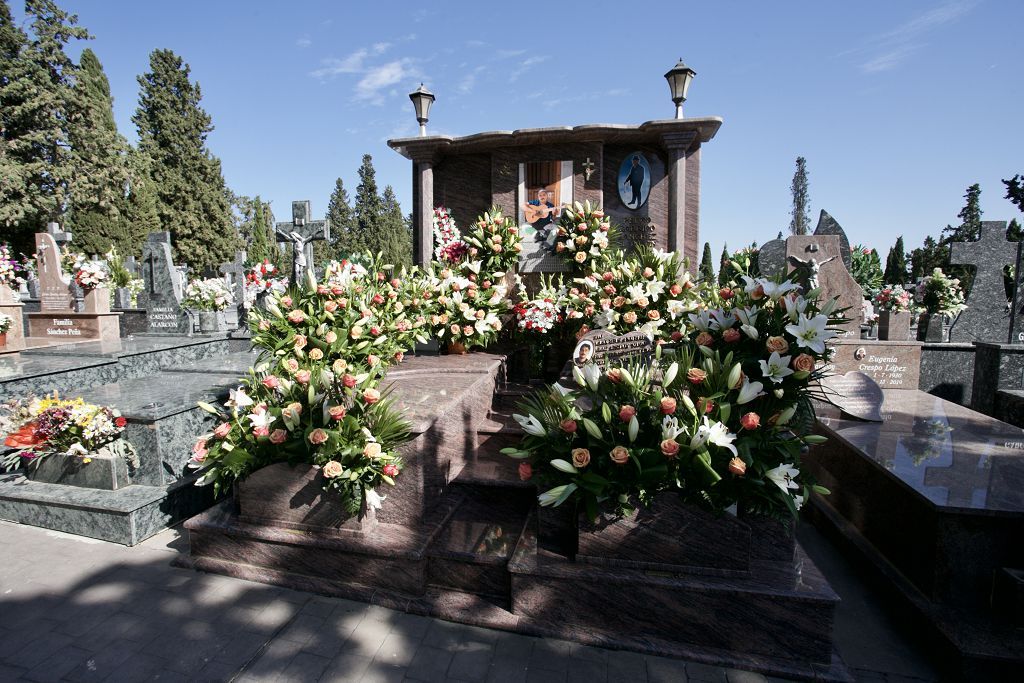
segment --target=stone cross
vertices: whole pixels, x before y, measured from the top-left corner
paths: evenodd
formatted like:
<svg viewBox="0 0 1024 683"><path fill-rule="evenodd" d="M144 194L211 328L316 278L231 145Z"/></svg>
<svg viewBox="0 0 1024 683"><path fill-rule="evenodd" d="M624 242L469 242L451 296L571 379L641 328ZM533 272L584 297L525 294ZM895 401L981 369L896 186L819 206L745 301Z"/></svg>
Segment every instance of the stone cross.
<svg viewBox="0 0 1024 683"><path fill-rule="evenodd" d="M181 276L172 259L170 233L166 231L150 233L143 248L143 273L144 287L139 296L139 307L147 311L147 328L149 333L177 334L190 332L191 328L187 315L182 311L180 303L183 295Z"/></svg>
<svg viewBox="0 0 1024 683"><path fill-rule="evenodd" d="M292 222L276 222L276 235L278 243L291 243L294 247L292 280L293 284L303 277L306 269L314 267L313 250L313 241L330 240L330 225L329 220L311 220L311 205L309 200L292 202Z"/></svg>
<svg viewBox="0 0 1024 683"><path fill-rule="evenodd" d="M247 259L247 254L245 250L237 250L233 261L219 265L219 271L224 275L228 285L232 288L235 298L238 324L245 320L245 266Z"/></svg>
<svg viewBox="0 0 1024 683"><path fill-rule="evenodd" d="M40 311L62 311L67 312L72 310L73 299L70 289L71 279L62 272L61 260L59 248L52 233L36 233L35 238L38 277L40 282Z"/></svg>
<svg viewBox="0 0 1024 683"><path fill-rule="evenodd" d="M59 224L55 222L50 222L47 226L47 233L52 236L58 247L62 247L72 241L72 233L61 230Z"/></svg>
<svg viewBox="0 0 1024 683"><path fill-rule="evenodd" d="M1005 306L1004 267L1016 265L1020 243L1006 241L1007 223L999 221L984 221L981 225L979 238L976 242L951 244L950 263L956 265L973 265L976 270L970 295L967 301L968 308L960 314L950 329L950 342L963 342L982 341L1000 343L1014 343L1010 338L1010 312Z"/></svg>
<svg viewBox="0 0 1024 683"><path fill-rule="evenodd" d="M580 165L584 168L585 180L590 180L595 168L595 163L591 161L590 157L587 157L586 161Z"/></svg>

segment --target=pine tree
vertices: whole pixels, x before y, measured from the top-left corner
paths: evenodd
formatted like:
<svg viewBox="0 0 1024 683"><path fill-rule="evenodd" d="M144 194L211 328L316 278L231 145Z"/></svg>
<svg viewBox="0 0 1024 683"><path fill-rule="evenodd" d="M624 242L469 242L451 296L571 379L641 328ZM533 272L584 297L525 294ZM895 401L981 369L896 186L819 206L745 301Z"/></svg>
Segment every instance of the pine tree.
<svg viewBox="0 0 1024 683"><path fill-rule="evenodd" d="M50 0L26 0L25 13L30 22L30 33L26 34L14 22L7 1L0 0L0 150L0 225L18 250L31 250L31 233L42 230L48 221L59 219L66 206L68 182L73 170L68 134L70 122L69 105L76 67L65 51L65 45L72 39L89 39L88 31L77 25L77 16L62 11Z"/></svg>
<svg viewBox="0 0 1024 683"><path fill-rule="evenodd" d="M890 250L887 257L885 269L883 277L884 283L892 285L898 284L902 285L907 283L907 265L903 237L899 236L895 244Z"/></svg>
<svg viewBox="0 0 1024 683"><path fill-rule="evenodd" d="M384 250L385 259L399 268L412 265L412 244L411 221L403 214L392 186L386 185L382 199L382 229L384 242L387 246Z"/></svg>
<svg viewBox="0 0 1024 683"><path fill-rule="evenodd" d="M129 192L122 202L122 212L125 217L126 244L123 248L119 247L119 252L124 256L130 255L141 256L142 247L150 233L161 231L161 224L157 213L156 194L154 184L150 177L148 158L138 151L130 148L128 158L128 164L130 172Z"/></svg>
<svg viewBox="0 0 1024 683"><path fill-rule="evenodd" d="M354 208L355 229L350 247L352 253L357 254L369 250L375 253L383 250L386 246L381 237L381 229L383 209L383 204L378 192L371 155L365 154L358 172L360 180L357 190Z"/></svg>
<svg viewBox="0 0 1024 683"><path fill-rule="evenodd" d="M927 236L922 247L913 250L911 257L911 281L917 281L926 276L931 274L935 268L947 268L949 256L949 247L944 245L931 236Z"/></svg>
<svg viewBox="0 0 1024 683"><path fill-rule="evenodd" d="M701 261L698 269L699 280L703 282L713 282L715 279L715 272L712 260L713 260L710 244L705 242Z"/></svg>
<svg viewBox="0 0 1024 683"><path fill-rule="evenodd" d="M720 286L724 286L728 284L731 279L731 269L729 265L730 255L728 251L727 244L723 244L723 248L720 260L720 265L718 275L718 282Z"/></svg>
<svg viewBox="0 0 1024 683"><path fill-rule="evenodd" d="M797 156L796 167L791 185L792 202L791 219L789 230L792 235L804 235L809 233L810 225L809 185L806 167L806 158Z"/></svg>
<svg viewBox="0 0 1024 683"><path fill-rule="evenodd" d="M950 265L949 256L950 252L949 245L955 242L968 242L977 241L980 237L981 219L982 211L980 207L980 185L976 183L967 188L964 196L965 203L958 215L962 222L956 227L948 226L943 230L940 242L946 249L946 259L942 267L947 274L960 279L965 296L969 295L972 287L975 274L975 266Z"/></svg>
<svg viewBox="0 0 1024 683"><path fill-rule="evenodd" d="M74 123L69 129L73 171L69 186L70 216L66 223L74 234L77 249L88 254L102 254L115 245L123 255L131 249L131 235L122 212L124 195L130 180L127 142L118 132L114 120L109 82L97 57L88 47L82 53L76 81L72 90L71 119Z"/></svg>
<svg viewBox="0 0 1024 683"><path fill-rule="evenodd" d="M150 71L138 78L140 86L139 105L132 119L139 131L139 148L150 160L150 177L155 183L157 213L163 228L171 232L177 260L187 262L195 274L231 259L238 241L233 225L229 196L222 174L220 162L206 147L206 136L213 128L210 117L200 106L201 88L190 81L190 67L171 51L157 49L150 54Z"/></svg>
<svg viewBox="0 0 1024 683"><path fill-rule="evenodd" d="M1024 211L1024 177L1018 174L1009 179L1003 179L1002 181L1007 191L1005 197L1017 206L1019 210Z"/></svg>
<svg viewBox="0 0 1024 683"><path fill-rule="evenodd" d="M340 177L338 177L328 204L327 217L330 222L331 243L317 242L314 248L318 264L321 258L325 261L332 259L340 260L351 256L355 250L351 246L355 241L354 215L347 192Z"/></svg>

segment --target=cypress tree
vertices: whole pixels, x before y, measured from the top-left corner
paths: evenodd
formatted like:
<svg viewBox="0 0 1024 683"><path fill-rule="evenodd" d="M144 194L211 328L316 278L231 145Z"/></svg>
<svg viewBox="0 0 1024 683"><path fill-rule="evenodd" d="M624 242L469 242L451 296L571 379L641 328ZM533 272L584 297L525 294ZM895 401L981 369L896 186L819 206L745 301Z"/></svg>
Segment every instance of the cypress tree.
<svg viewBox="0 0 1024 683"><path fill-rule="evenodd" d="M903 237L899 236L895 244L890 250L887 257L885 269L883 277L884 283L893 285L898 284L902 285L906 283L907 279L907 265Z"/></svg>
<svg viewBox="0 0 1024 683"><path fill-rule="evenodd" d="M792 235L803 235L808 234L810 228L809 185L806 167L806 159L802 157L797 157L795 170L791 185L792 202L791 219L789 230Z"/></svg>
<svg viewBox="0 0 1024 683"><path fill-rule="evenodd" d="M357 188L354 211L355 230L350 248L354 254L369 250L375 253L383 250L386 246L381 238L381 229L383 209L383 205L378 192L371 155L364 154L361 165L358 171L360 182Z"/></svg>
<svg viewBox="0 0 1024 683"><path fill-rule="evenodd" d="M150 178L154 183L157 213L164 230L170 230L177 260L187 262L195 274L231 259L237 243L228 193L221 170L220 162L206 147L207 136L213 129L210 117L200 106L201 88L190 81L190 67L171 51L158 49L150 54L150 71L138 78L140 86L139 105L132 119L139 131L139 148L149 159Z"/></svg>
<svg viewBox="0 0 1024 683"><path fill-rule="evenodd" d="M703 282L711 282L715 280L715 273L712 261L713 260L710 244L705 242L701 261L698 269L699 280Z"/></svg>
<svg viewBox="0 0 1024 683"><path fill-rule="evenodd" d="M124 256L130 255L141 256L142 247L149 234L161 230L161 224L157 213L156 194L153 182L150 178L148 163L146 156L134 149L129 149L128 164L131 177L127 196L122 200L126 234L130 237L123 250L119 248L120 253Z"/></svg>
<svg viewBox="0 0 1024 683"><path fill-rule="evenodd" d="M355 240L354 214L347 191L343 184L342 178L338 177L335 186L328 203L327 217L330 221L331 243L317 242L314 248L315 253L322 250L324 260L349 258L355 250L352 246Z"/></svg>
<svg viewBox="0 0 1024 683"><path fill-rule="evenodd" d="M76 66L65 52L65 45L72 39L86 39L90 37L86 29L76 26L78 17L62 11L50 0L26 0L25 11L30 23L30 35L14 24L8 3L0 0L0 148L0 224L17 249L31 251L31 234L44 228L47 221L59 219L66 205L68 183L74 169L67 130L74 122L68 112Z"/></svg>
<svg viewBox="0 0 1024 683"><path fill-rule="evenodd" d="M960 279L965 296L969 295L972 287L975 274L975 267L949 264L950 250L949 245L954 242L967 242L976 241L980 238L981 218L982 212L980 206L980 185L976 183L967 188L964 197L966 202L958 214L962 222L955 227L947 225L943 231L940 243L945 249L942 267L947 274Z"/></svg>
<svg viewBox="0 0 1024 683"><path fill-rule="evenodd" d="M109 82L97 57L88 47L83 51L75 84L73 88L72 119L75 123L69 130L73 168L68 194L71 212L67 223L74 234L77 249L89 254L102 254L115 245L122 254L131 253L133 237L122 212L124 195L130 178L127 157L127 142L118 132L114 120Z"/></svg>
<svg viewBox="0 0 1024 683"><path fill-rule="evenodd" d="M728 251L727 244L723 244L723 248L720 260L720 266L718 274L718 282L720 286L724 286L728 284L731 279L731 269L729 265L730 255Z"/></svg>
<svg viewBox="0 0 1024 683"><path fill-rule="evenodd" d="M253 201L253 215L251 232L247 252L247 258L250 263L260 263L267 258L276 263L276 251L272 231L268 221L266 206L258 194Z"/></svg>
<svg viewBox="0 0 1024 683"><path fill-rule="evenodd" d="M392 187L389 185L385 187L382 200L382 224L384 239L387 246L384 251L387 262L394 264L398 268L412 265L412 247L411 224L403 214Z"/></svg>

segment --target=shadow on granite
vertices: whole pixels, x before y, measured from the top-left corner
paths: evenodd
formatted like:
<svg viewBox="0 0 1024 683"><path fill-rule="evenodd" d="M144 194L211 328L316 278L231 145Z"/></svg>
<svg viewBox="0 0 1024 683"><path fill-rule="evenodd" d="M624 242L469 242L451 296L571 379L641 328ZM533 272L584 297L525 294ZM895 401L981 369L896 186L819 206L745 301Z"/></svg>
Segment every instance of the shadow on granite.
<svg viewBox="0 0 1024 683"><path fill-rule="evenodd" d="M1024 453L1024 431L923 392L886 391L882 424L823 418L820 430L831 441L813 448L804 465L833 495L812 498L814 520L842 537L926 623L956 667L968 678L1024 673L1024 634L1005 629L991 606L1004 600L995 578L1004 570L1024 567Z"/></svg>

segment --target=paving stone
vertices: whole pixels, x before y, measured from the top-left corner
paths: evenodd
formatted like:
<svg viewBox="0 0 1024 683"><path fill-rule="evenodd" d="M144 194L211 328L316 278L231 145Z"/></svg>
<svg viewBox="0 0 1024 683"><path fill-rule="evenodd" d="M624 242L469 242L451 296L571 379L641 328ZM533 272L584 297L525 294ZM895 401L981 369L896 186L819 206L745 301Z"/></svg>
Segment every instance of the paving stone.
<svg viewBox="0 0 1024 683"><path fill-rule="evenodd" d="M446 649L455 649L463 642L469 640L467 636L467 626L439 620L433 622L430 626L424 638L423 643L430 646Z"/></svg>
<svg viewBox="0 0 1024 683"><path fill-rule="evenodd" d="M277 680L283 683L306 683L310 681L317 681L330 663L332 659L305 652L299 652Z"/></svg>
<svg viewBox="0 0 1024 683"><path fill-rule="evenodd" d="M6 664L31 670L38 665L44 662L61 649L72 646L76 639L66 635L53 633L34 639L28 644L17 651L7 655L4 659Z"/></svg>
<svg viewBox="0 0 1024 683"><path fill-rule="evenodd" d="M149 679L159 672L165 669L166 660L144 653L136 653L127 659L114 671L110 672L108 676L102 680L111 682L128 681L139 681Z"/></svg>
<svg viewBox="0 0 1024 683"><path fill-rule="evenodd" d="M394 616L390 623L392 633L399 632L411 638L419 637L422 640L433 622L433 619L418 615L399 613Z"/></svg>
<svg viewBox="0 0 1024 683"><path fill-rule="evenodd" d="M75 683L91 683L102 680L119 669L122 663L132 657L137 655L137 651L126 648L119 648L115 646L108 646L87 658L64 677Z"/></svg>
<svg viewBox="0 0 1024 683"><path fill-rule="evenodd" d="M273 633L284 626L296 615L300 608L292 602L279 598L275 598L263 608L246 627L249 631L268 634Z"/></svg>
<svg viewBox="0 0 1024 683"><path fill-rule="evenodd" d="M355 629L343 645L343 651L348 652L373 659L389 634L389 625L385 622L368 620Z"/></svg>
<svg viewBox="0 0 1024 683"><path fill-rule="evenodd" d="M267 642L266 637L259 634L243 631L234 634L215 655L213 662L217 664L238 670L253 658Z"/></svg>
<svg viewBox="0 0 1024 683"><path fill-rule="evenodd" d="M767 683L767 679L764 675L759 673L735 669L727 669L725 673L728 683Z"/></svg>
<svg viewBox="0 0 1024 683"><path fill-rule="evenodd" d="M321 683L354 683L362 680L363 675L369 669L373 658L361 656L353 653L342 653L333 658L320 678Z"/></svg>
<svg viewBox="0 0 1024 683"><path fill-rule="evenodd" d="M300 612L276 637L296 642L304 645L316 635L323 630L325 621L323 617L302 613Z"/></svg>
<svg viewBox="0 0 1024 683"><path fill-rule="evenodd" d="M605 663L597 661L574 658L568 670L568 683L605 683L607 672Z"/></svg>
<svg viewBox="0 0 1024 683"><path fill-rule="evenodd" d="M650 683L683 683L688 680L687 667L684 661L660 657L647 657L646 662L647 678Z"/></svg>
<svg viewBox="0 0 1024 683"><path fill-rule="evenodd" d="M647 680L647 670L645 657L637 653L622 651L609 651L606 662L607 670L607 677L609 681L626 681L642 683Z"/></svg>
<svg viewBox="0 0 1024 683"><path fill-rule="evenodd" d="M577 643L571 643L570 648L570 654L572 658L605 663L610 651L593 646Z"/></svg>
<svg viewBox="0 0 1024 683"><path fill-rule="evenodd" d="M527 681L528 669L528 658L509 658L497 656L492 660L486 679L487 683L524 683Z"/></svg>
<svg viewBox="0 0 1024 683"><path fill-rule="evenodd" d="M538 668L566 672L573 661L570 654L572 642L553 639L537 639L534 644L534 648L529 661L529 669Z"/></svg>
<svg viewBox="0 0 1024 683"><path fill-rule="evenodd" d="M408 673L405 668L395 667L388 666L373 662L360 679L360 683L399 683L405 679Z"/></svg>
<svg viewBox="0 0 1024 683"><path fill-rule="evenodd" d="M195 679L192 677L175 671L165 670L164 671L160 671L153 675L151 679L152 680L158 683L191 683Z"/></svg>
<svg viewBox="0 0 1024 683"><path fill-rule="evenodd" d="M69 646L40 663L23 675L26 679L43 683L48 683L52 681L59 681L74 669L82 662L91 655L90 651L74 646ZM4 674L4 669L0 666L0 680L10 680Z"/></svg>
<svg viewBox="0 0 1024 683"><path fill-rule="evenodd" d="M528 660L533 650L537 638L514 633L502 633L495 645L495 657L516 657Z"/></svg>
<svg viewBox="0 0 1024 683"><path fill-rule="evenodd" d="M274 678L284 671L294 658L301 650L301 644L286 640L273 640L253 663L244 670L244 676L248 677L263 678L267 677Z"/></svg>
<svg viewBox="0 0 1024 683"><path fill-rule="evenodd" d="M316 616L323 618L329 617L335 609L337 601L333 599L320 597L315 597L310 600L302 607L301 614Z"/></svg>
<svg viewBox="0 0 1024 683"><path fill-rule="evenodd" d="M455 653L448 672L449 677L469 681L480 681L486 677L494 656L493 646L481 643L469 643Z"/></svg>
<svg viewBox="0 0 1024 683"><path fill-rule="evenodd" d="M445 680L449 666L453 658L453 653L439 648L421 645L416 651L409 664L408 669L410 675L417 680L432 683Z"/></svg>
<svg viewBox="0 0 1024 683"><path fill-rule="evenodd" d="M374 662L397 667L408 667L411 662L422 637L414 637L410 638L401 633L391 631L387 635L374 657Z"/></svg>
<svg viewBox="0 0 1024 683"><path fill-rule="evenodd" d="M724 668L700 663L692 663L687 663L686 668L688 676L691 681L699 681L707 683L726 683L726 672Z"/></svg>
<svg viewBox="0 0 1024 683"><path fill-rule="evenodd" d="M539 668L530 667L527 672L526 683L566 683L567 679L567 671L557 671Z"/></svg>
<svg viewBox="0 0 1024 683"><path fill-rule="evenodd" d="M196 673L192 679L198 683L229 683L238 674L240 667L235 667L223 662L218 662L215 660Z"/></svg>

